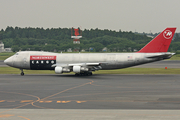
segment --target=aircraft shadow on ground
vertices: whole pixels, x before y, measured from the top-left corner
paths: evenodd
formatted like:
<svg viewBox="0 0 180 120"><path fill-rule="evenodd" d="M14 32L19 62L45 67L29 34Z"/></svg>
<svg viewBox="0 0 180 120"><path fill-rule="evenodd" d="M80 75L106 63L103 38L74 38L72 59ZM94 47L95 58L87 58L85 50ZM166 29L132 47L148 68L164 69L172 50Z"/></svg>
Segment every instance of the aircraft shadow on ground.
<svg viewBox="0 0 180 120"><path fill-rule="evenodd" d="M94 74L91 76L86 76L84 75L80 76L76 76L73 74L65 74L59 75L55 74L53 75L49 74L51 75L43 74L44 75L40 74L30 74L32 75L28 74L24 76L45 76L58 77L64 77L77 78L95 78L103 75L99 74ZM22 75L22 77L23 77L23 76ZM99 79L99 78L98 77L98 79Z"/></svg>

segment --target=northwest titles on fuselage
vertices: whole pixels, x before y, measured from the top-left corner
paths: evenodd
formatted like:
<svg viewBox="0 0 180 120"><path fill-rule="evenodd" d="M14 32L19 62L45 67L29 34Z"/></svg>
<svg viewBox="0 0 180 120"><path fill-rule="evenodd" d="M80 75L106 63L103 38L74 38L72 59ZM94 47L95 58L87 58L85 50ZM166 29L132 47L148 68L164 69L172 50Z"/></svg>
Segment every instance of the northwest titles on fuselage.
<svg viewBox="0 0 180 120"><path fill-rule="evenodd" d="M50 67L54 64L56 64L56 56L43 56L37 55L35 56L30 56L30 69L35 70L52 70L55 68Z"/></svg>

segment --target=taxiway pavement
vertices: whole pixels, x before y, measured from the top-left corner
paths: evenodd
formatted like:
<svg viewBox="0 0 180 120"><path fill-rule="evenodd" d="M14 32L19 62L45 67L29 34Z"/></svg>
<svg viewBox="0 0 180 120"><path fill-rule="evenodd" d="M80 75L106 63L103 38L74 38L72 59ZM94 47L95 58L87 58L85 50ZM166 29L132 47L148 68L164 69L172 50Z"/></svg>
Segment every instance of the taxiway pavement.
<svg viewBox="0 0 180 120"><path fill-rule="evenodd" d="M0 108L12 109L12 108L35 109L39 108L56 109L180 109L180 75L103 75L83 76L77 77L73 75L27 75L23 76L17 75L0 75Z"/></svg>
<svg viewBox="0 0 180 120"><path fill-rule="evenodd" d="M114 120L121 119L135 119L133 120L146 119L148 120L153 119L158 119L162 120L169 119L177 120L180 119L180 75L101 75L85 76L63 75L27 75L23 76L17 75L0 75L0 119L5 120L38 120L61 119L71 120L74 119L82 120L87 119L101 120L108 119Z"/></svg>
<svg viewBox="0 0 180 120"><path fill-rule="evenodd" d="M0 67L7 67L7 66L4 62L4 60L0 60Z"/></svg>

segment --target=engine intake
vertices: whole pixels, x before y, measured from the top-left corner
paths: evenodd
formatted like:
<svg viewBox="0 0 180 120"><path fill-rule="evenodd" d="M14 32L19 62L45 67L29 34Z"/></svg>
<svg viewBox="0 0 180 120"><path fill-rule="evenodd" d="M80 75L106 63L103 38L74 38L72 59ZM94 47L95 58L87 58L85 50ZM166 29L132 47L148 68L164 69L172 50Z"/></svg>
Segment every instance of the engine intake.
<svg viewBox="0 0 180 120"><path fill-rule="evenodd" d="M58 66L56 67L55 68L55 72L56 74L60 74L64 71L62 70L63 68Z"/></svg>
<svg viewBox="0 0 180 120"><path fill-rule="evenodd" d="M80 73L81 69L80 71L81 66L73 66L73 72L78 73Z"/></svg>

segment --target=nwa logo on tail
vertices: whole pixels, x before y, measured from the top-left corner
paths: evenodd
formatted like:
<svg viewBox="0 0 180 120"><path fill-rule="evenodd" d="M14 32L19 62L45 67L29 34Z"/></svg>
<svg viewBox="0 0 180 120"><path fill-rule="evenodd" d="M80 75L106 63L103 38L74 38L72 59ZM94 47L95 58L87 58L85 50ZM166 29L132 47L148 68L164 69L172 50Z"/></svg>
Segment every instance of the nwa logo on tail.
<svg viewBox="0 0 180 120"><path fill-rule="evenodd" d="M139 51L137 52L140 53L154 53L163 52L167 52L170 44L171 42L176 29L177 28L167 28L152 40L145 46Z"/></svg>
<svg viewBox="0 0 180 120"><path fill-rule="evenodd" d="M169 30L165 30L167 31L164 31L163 35L166 39L170 39L172 36L172 32Z"/></svg>

